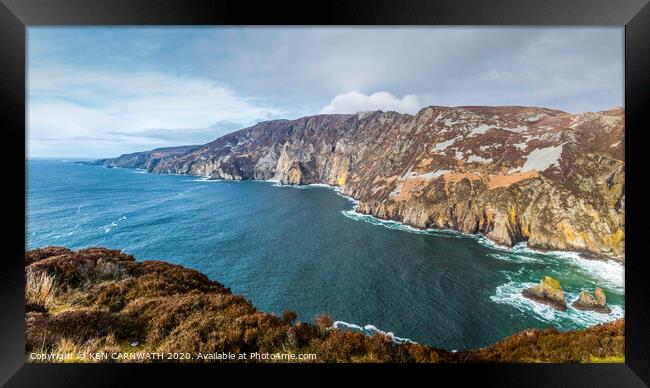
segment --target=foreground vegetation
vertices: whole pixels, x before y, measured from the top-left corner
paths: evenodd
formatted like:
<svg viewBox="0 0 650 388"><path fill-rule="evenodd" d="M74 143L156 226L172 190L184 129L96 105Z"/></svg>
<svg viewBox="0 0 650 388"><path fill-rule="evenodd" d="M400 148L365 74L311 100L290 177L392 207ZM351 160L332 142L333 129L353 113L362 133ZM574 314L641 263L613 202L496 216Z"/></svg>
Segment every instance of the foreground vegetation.
<svg viewBox="0 0 650 388"><path fill-rule="evenodd" d="M136 262L132 256L102 248L87 248L75 252L61 247L50 247L26 252L26 357L29 362L44 360L30 358L30 354L70 354L65 360L50 359L49 362L135 361L120 359L87 358L91 354L116 354L139 352L189 354L194 357L180 361L198 362L194 355L223 353L316 354L316 359L293 362L624 362L624 321L620 320L582 330L561 333L553 329L523 331L488 347L476 350L455 353L418 344L394 344L388 336L377 334L370 336L331 328L332 320L326 315L317 316L312 324L296 321L296 313L287 311L281 316L258 311L244 297L232 294L229 289L196 271L159 261Z"/></svg>

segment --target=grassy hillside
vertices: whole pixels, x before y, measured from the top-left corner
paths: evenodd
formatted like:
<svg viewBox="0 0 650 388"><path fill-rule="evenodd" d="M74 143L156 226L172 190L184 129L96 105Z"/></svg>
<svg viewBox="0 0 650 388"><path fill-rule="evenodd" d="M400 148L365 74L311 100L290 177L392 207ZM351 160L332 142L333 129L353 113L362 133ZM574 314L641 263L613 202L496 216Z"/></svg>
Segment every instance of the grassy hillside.
<svg viewBox="0 0 650 388"><path fill-rule="evenodd" d="M167 353L173 353L176 361L198 362L212 361L223 353L248 354L247 360L230 360L230 362L518 362L623 362L624 344L624 321L620 320L584 330L562 333L555 330L530 330L516 334L486 348L456 353L417 344L395 344L385 335L370 336L331 328L332 320L326 315L316 317L313 323L296 322L296 314L287 310L282 317L259 311L242 296L232 294L229 289L196 271L159 261L136 262L132 256L103 248L87 248L75 252L61 247L48 247L27 252L25 257L26 283L26 355L28 362L43 362L32 354L67 354L64 359L48 359L55 362L167 361ZM117 358L113 355L163 353L163 360ZM285 354L279 359L250 359L253 353ZM298 359L304 354L313 354L310 359ZM97 357L105 353L109 358ZM200 353L207 358L198 359Z"/></svg>

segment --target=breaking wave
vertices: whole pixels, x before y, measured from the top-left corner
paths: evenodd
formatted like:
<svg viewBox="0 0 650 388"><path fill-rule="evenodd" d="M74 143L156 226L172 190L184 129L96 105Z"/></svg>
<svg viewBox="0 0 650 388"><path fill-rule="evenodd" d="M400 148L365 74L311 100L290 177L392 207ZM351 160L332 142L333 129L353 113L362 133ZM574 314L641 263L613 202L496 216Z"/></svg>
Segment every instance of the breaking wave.
<svg viewBox="0 0 650 388"><path fill-rule="evenodd" d="M382 334L390 337L393 342L397 344L402 344L407 343L416 344L416 342L409 339L396 336L391 332L385 332L377 328L376 326L368 324L362 327L358 325L341 321L335 321L332 326L333 328L338 329L347 329L353 331L362 333L370 336L374 334Z"/></svg>
<svg viewBox="0 0 650 388"><path fill-rule="evenodd" d="M600 280L603 284L608 286L621 292L624 292L625 284L625 275L624 277L625 267L623 263L622 263L611 260L599 260L587 259L580 257L566 257L580 271Z"/></svg>
<svg viewBox="0 0 650 388"><path fill-rule="evenodd" d="M498 253L493 253L488 255L491 257L499 260L506 261L512 263L542 263L544 260L520 254Z"/></svg>
<svg viewBox="0 0 650 388"><path fill-rule="evenodd" d="M357 211L353 209L351 210L345 210L340 212L347 217L356 221L363 221L369 223L373 225L382 226L390 229L404 231L413 233L424 234L432 234L431 230L426 230L420 229L401 223L397 221L389 220L385 220L369 215L357 212Z"/></svg>
<svg viewBox="0 0 650 388"><path fill-rule="evenodd" d="M119 218L120 219L115 220L108 225L107 224L104 228L104 232L106 233L109 233L112 229L114 227L118 226L118 223L123 220L127 219L126 215Z"/></svg>

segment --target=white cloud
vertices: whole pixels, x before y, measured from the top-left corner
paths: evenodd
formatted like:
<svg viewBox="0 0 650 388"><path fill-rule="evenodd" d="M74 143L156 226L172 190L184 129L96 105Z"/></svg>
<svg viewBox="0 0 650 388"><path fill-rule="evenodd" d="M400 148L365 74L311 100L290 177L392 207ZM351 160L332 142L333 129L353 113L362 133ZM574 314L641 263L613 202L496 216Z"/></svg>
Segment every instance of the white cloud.
<svg viewBox="0 0 650 388"><path fill-rule="evenodd" d="M386 111L396 111L402 113L415 114L422 106L419 100L418 96L410 94L404 95L401 99L388 92L382 91L367 95L357 91L351 91L351 92L340 94L336 96L322 109L321 113L352 113L381 110Z"/></svg>
<svg viewBox="0 0 650 388"><path fill-rule="evenodd" d="M164 145L204 142L225 132L263 120L278 118L290 119L317 113L351 112L378 109L412 113L426 105L532 105L559 109L574 113L623 106L623 60L624 36L622 27L589 28L477 27L393 27L280 28L245 27L157 28L58 28L36 27L28 29L30 156L46 156L39 150L47 150L48 155L100 153L107 156ZM73 139L97 138L97 146L86 140L73 143ZM112 149L107 148L112 135L107 128L115 134ZM216 126L219 122L231 122L238 126ZM43 144L45 138L58 140Z"/></svg>
<svg viewBox="0 0 650 388"><path fill-rule="evenodd" d="M262 120L282 116L283 112L258 101L240 96L228 88L213 81L197 77L178 77L156 72L138 72L74 71L63 68L47 69L30 69L29 80L28 131L29 150L36 151L49 148L36 144L40 142L62 141L75 139L91 148L102 147L96 152L103 153L120 145L127 152L135 147L142 148L170 145L153 136L144 138L141 133L154 129L164 138L165 131L173 131L177 134L180 129L187 128L188 134L187 142L192 142L191 135L198 129L212 128L218 122L240 123L242 127ZM115 147L109 147L100 141L113 138Z"/></svg>

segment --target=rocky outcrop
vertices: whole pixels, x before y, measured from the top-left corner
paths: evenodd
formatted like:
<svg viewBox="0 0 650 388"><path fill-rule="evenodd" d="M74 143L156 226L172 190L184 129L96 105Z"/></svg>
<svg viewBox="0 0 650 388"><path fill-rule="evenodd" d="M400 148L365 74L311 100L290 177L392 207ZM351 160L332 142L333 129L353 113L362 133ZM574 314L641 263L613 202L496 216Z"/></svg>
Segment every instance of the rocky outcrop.
<svg viewBox="0 0 650 388"><path fill-rule="evenodd" d="M551 109L528 107L450 107L430 106L413 115L381 111L352 115L320 115L291 120L268 121L231 133L205 145L166 155L154 152L127 155L97 162L102 165L145 168L152 172L188 174L207 176L213 179L273 179L286 184L324 183L340 187L342 193L359 200L357 211L423 228L446 228L468 233L480 233L497 243L509 246L525 240L530 247L546 250L568 250L585 252L595 256L624 260L625 220L624 110L620 108L599 112L574 115Z"/></svg>
<svg viewBox="0 0 650 388"><path fill-rule="evenodd" d="M607 306L606 301L606 297L603 290L597 287L593 293L590 293L584 290L580 292L578 299L574 301L572 305L577 309L594 311L607 314L611 312L611 309Z"/></svg>
<svg viewBox="0 0 650 388"><path fill-rule="evenodd" d="M624 362L624 321L620 320L582 330L559 332L554 329L530 330L512 335L493 345L476 350L453 352L413 343L395 344L386 334L369 335L332 329L332 319L326 316L317 317L313 324L297 321L295 312L287 311L280 316L259 311L242 296L232 294L229 289L196 271L159 261L135 261L133 257L116 250L90 248L72 251L62 247L47 247L26 252L25 263L26 282L25 341L27 362L43 362L29 354L64 355L70 358L53 358L43 360L49 362L216 362L225 360L212 356L225 353L316 354L316 359L274 359L269 362L590 362L595 361ZM183 353L184 359L150 356L169 352ZM235 362L261 362L251 358ZM139 357L130 359L129 353Z"/></svg>
<svg viewBox="0 0 650 388"><path fill-rule="evenodd" d="M199 146L193 145L181 146L155 149L150 151L139 152L128 154L124 154L117 158L103 159L84 164L99 165L103 165L108 167L137 168L153 170L161 159L172 159L180 155L190 152Z"/></svg>
<svg viewBox="0 0 650 388"><path fill-rule="evenodd" d="M548 305L562 311L567 310L566 301L565 303L564 293L559 282L551 277L547 276L540 281L540 283L530 288L526 289L522 292L523 296L540 303Z"/></svg>

